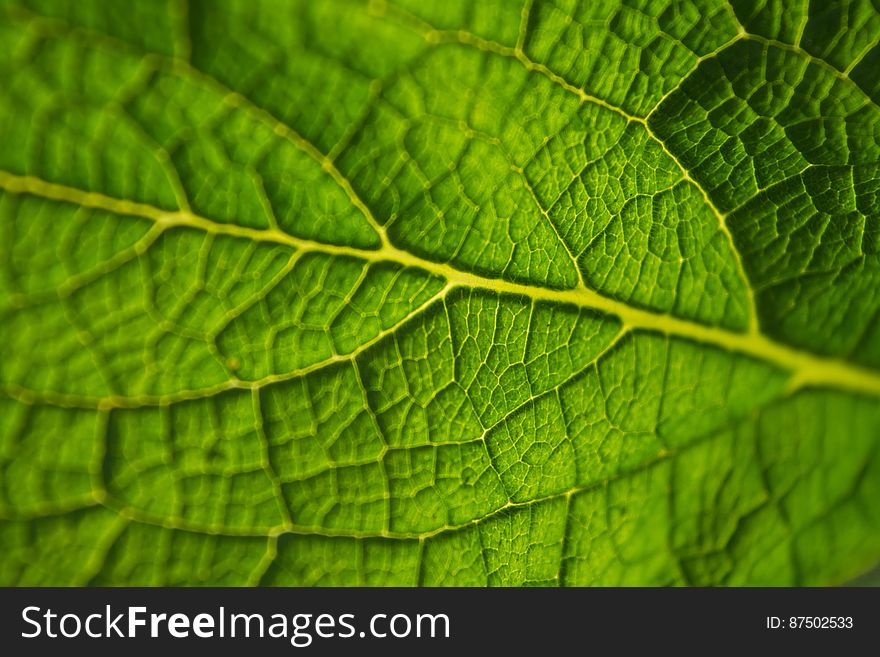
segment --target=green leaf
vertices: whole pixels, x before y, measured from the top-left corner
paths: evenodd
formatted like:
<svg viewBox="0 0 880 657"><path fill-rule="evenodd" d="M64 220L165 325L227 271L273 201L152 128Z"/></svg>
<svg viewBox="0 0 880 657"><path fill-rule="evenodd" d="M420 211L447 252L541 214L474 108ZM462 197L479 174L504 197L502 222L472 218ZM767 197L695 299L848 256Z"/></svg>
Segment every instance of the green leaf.
<svg viewBox="0 0 880 657"><path fill-rule="evenodd" d="M0 584L643 585L832 584L853 578L880 559L880 14L869 2L663 0L582 2L413 0L334 2L18 0L0 2L0 520Z"/></svg>

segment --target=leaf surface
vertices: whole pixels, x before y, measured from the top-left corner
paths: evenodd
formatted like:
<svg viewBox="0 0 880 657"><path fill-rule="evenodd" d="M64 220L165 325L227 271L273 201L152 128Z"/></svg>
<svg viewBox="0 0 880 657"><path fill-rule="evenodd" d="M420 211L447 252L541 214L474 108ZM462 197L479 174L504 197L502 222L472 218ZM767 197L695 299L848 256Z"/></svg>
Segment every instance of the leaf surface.
<svg viewBox="0 0 880 657"><path fill-rule="evenodd" d="M0 2L0 342L0 582L7 584L199 585L726 585L833 584L857 576L880 558L880 45L880 15L870 2L561 1L167 2L32 1Z"/></svg>

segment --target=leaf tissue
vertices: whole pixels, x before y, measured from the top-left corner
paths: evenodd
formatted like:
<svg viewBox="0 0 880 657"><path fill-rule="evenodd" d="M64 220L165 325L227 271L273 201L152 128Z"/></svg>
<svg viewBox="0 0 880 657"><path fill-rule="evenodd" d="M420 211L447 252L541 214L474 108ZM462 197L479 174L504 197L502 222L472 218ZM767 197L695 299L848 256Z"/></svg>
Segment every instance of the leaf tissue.
<svg viewBox="0 0 880 657"><path fill-rule="evenodd" d="M368 2L1 0L0 25L0 584L15 585L825 585L849 581L880 559L880 15L871 1L737 0L372 0Z"/></svg>

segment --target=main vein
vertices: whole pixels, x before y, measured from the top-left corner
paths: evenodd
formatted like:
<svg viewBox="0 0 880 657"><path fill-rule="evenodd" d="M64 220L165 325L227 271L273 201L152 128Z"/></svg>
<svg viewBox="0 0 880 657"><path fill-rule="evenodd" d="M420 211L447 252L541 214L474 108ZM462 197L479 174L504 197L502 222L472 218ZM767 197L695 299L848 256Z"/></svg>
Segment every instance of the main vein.
<svg viewBox="0 0 880 657"><path fill-rule="evenodd" d="M14 194L28 194L50 200L72 203L84 207L104 210L122 216L140 217L154 222L164 229L183 227L255 241L280 244L300 250L359 258L371 262L392 262L430 272L445 279L448 287L478 288L540 301L570 304L618 316L625 330L647 330L694 341L741 353L776 365L792 373L788 389L792 390L807 386L830 386L880 396L880 373L845 361L806 352L777 342L762 334L736 332L721 327L709 326L667 314L634 307L581 285L568 289L552 289L534 284L484 276L458 269L447 263L432 261L400 249L387 242L375 250L323 243L295 236L276 228L260 229L216 222L189 211L166 211L151 205L112 197L46 181L35 177L0 171L0 188Z"/></svg>

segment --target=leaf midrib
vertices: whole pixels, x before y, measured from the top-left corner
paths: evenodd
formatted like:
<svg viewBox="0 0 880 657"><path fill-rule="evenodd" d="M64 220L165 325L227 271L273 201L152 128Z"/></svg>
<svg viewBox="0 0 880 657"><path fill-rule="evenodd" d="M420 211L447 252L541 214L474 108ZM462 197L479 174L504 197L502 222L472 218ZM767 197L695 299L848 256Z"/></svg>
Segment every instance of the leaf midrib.
<svg viewBox="0 0 880 657"><path fill-rule="evenodd" d="M644 330L712 345L728 351L738 352L775 365L790 372L788 390L793 391L808 386L829 386L880 397L880 373L839 359L817 355L782 344L756 332L737 332L720 327L704 325L668 314L634 307L581 285L568 289L556 289L484 276L460 270L449 264L427 260L387 243L375 250L329 244L294 236L275 228L259 229L215 222L191 212L163 210L157 207L45 181L39 178L0 171L0 188L12 193L25 194L152 221L163 230L176 227L187 227L209 233L292 247L303 253L313 252L357 258L369 262L390 262L423 270L444 278L447 283L441 294L458 287L482 289L533 300L574 305L616 316L622 321L624 331ZM274 376L271 381L231 382L217 388L189 391L180 395L188 399L232 388L251 388L278 380ZM124 406L125 397L107 397L97 402L104 407ZM168 402L167 396L138 397L139 405ZM433 298L410 313L404 321L420 313ZM370 340L370 344L397 329L398 325ZM330 363L322 362L310 367L310 371ZM65 396L75 406L76 396ZM337 360L352 358L352 354L345 354ZM297 370L292 376L303 374Z"/></svg>

